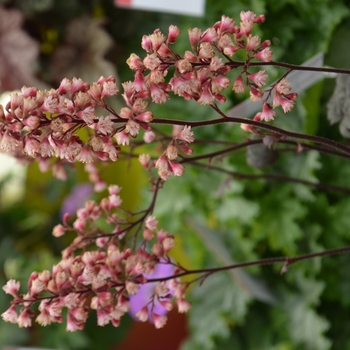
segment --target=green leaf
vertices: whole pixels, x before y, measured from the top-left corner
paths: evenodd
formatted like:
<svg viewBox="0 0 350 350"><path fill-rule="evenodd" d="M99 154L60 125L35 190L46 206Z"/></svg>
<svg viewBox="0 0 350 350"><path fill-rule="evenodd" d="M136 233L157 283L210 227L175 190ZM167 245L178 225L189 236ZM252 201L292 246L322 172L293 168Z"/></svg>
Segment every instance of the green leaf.
<svg viewBox="0 0 350 350"><path fill-rule="evenodd" d="M189 324L191 331L191 335L192 341L203 349L210 350L215 348L214 337L223 338L228 338L230 334L230 330L229 323L242 322L247 311L248 302L250 301L250 297L238 287L226 273L218 273L208 277L202 285L197 285L190 296L194 299L194 304L189 316Z"/></svg>
<svg viewBox="0 0 350 350"><path fill-rule="evenodd" d="M315 172L321 168L322 164L320 161L320 154L316 151L309 151L302 154L294 154L288 155L285 165L289 176L299 179L309 181L315 183L319 182L318 178L315 176ZM315 197L312 192L313 188L307 185L299 184L293 185L293 189L298 197L306 201L314 201Z"/></svg>
<svg viewBox="0 0 350 350"><path fill-rule="evenodd" d="M267 240L272 250L280 250L288 255L295 255L297 251L296 242L303 236L303 232L297 220L301 220L306 215L307 209L298 201L291 197L289 188L285 185L275 186L274 187L273 193L267 193L265 197L261 198L261 208L259 217L255 221L252 226L253 228L251 235L257 239Z"/></svg>
<svg viewBox="0 0 350 350"><path fill-rule="evenodd" d="M208 250L216 259L220 263L224 266L232 265L236 263L231 257L228 247L221 241L222 233L218 232L218 230L211 230L199 224L193 220L187 218L187 220L200 237ZM272 304L276 302L276 300L274 296L264 284L248 274L242 269L234 269L228 270L228 274L232 277L233 282L237 283L247 294L261 301Z"/></svg>
<svg viewBox="0 0 350 350"><path fill-rule="evenodd" d="M326 350L330 349L331 344L330 340L325 337L325 333L330 327L330 323L322 316L317 313L315 306L319 304L321 295L325 285L323 281L318 281L310 276L306 276L302 270L294 270L287 273L292 272L292 276L299 291L293 293L290 291L284 291L280 298L281 302L279 310L275 310L275 316L280 322L279 328L285 326L288 331L290 338L298 349L313 350Z"/></svg>

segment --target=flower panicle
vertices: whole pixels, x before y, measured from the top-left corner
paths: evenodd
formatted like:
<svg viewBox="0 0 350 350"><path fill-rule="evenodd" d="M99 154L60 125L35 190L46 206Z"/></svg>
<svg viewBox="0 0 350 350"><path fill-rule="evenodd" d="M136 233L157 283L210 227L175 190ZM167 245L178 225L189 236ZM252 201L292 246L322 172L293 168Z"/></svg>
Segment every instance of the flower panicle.
<svg viewBox="0 0 350 350"><path fill-rule="evenodd" d="M151 215L145 216L143 226L145 240L148 244L141 243L138 247L130 248L125 244L124 236L130 236L134 222L121 208L122 201L119 195L121 188L115 185L108 187L109 195L97 203L93 201L88 201L83 208L77 210L77 216L70 226L69 218L65 218L64 223L56 226L53 231L54 236L58 237L69 231L76 232L76 237L71 244L62 253L62 259L49 270L32 273L29 279L26 294L20 294L20 282L10 279L2 289L13 298L11 307L1 315L5 322L17 323L20 327L31 327L33 319L42 326L63 322L63 310L67 309L66 330L71 332L83 329L91 309L97 311L97 322L100 327L110 323L117 327L123 315L130 310L130 297L137 294L141 286L147 284L149 277L155 270L159 264L172 264L167 254L175 245L174 236L159 228L157 218ZM173 297L181 294L181 299L176 303L185 305L179 307L179 312L184 312L186 305L182 302L183 296L180 292L184 287L182 283L178 278L174 277L174 281L170 284L171 278L166 284L160 280L154 290L154 294L150 296L150 303L156 297L170 310ZM96 220L103 220L113 229L111 233L103 233L95 224ZM155 314L152 319L157 329L165 325L166 317L160 318ZM139 319L145 321L149 317L140 311L138 315ZM38 313L33 309L37 303ZM94 243L95 249L91 250Z"/></svg>
<svg viewBox="0 0 350 350"><path fill-rule="evenodd" d="M127 62L128 66L135 72L135 79L133 83L138 92L151 97L154 103L165 103L169 98L169 91L188 100L193 100L202 105L212 105L225 102L227 98L221 93L231 85L231 80L227 75L233 69L242 67L242 71L233 83L232 90L236 93L241 93L249 89L252 101L259 101L263 99L265 94L269 95L269 90L262 90L267 82L268 75L265 70L253 73L249 72L250 61L257 60L269 63L272 59L271 40L262 41L260 37L252 34L254 26L265 21L265 15L257 15L250 11L241 11L240 16L240 22L236 23L234 19L224 16L211 27L203 31L198 28L192 28L188 30L189 39L192 50L181 55L173 51L172 45L181 33L176 26L170 27L168 37L157 28L152 34L143 36L141 46L147 53L144 59L132 53ZM235 67L231 59L238 51L246 51L246 63ZM292 98L284 98L280 104L286 113L293 107ZM166 83L165 79L169 72L170 66L175 68L174 73Z"/></svg>

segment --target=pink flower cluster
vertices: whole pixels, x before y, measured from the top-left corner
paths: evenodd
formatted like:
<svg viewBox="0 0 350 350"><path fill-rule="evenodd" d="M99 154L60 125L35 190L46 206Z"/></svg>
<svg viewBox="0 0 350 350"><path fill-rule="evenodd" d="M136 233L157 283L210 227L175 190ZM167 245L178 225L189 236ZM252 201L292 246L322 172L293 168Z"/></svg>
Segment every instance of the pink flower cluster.
<svg viewBox="0 0 350 350"><path fill-rule="evenodd" d="M73 80L63 79L58 89L47 91L38 90L34 87L28 88L23 86L21 94L12 93L5 112L2 106L0 106L0 147L3 152L14 152L19 149L28 156L43 158L57 157L71 162L76 161L85 163L92 162L94 155L103 160L110 159L115 161L118 157L119 149L112 144L110 137L115 133L113 115L96 117L96 106L105 106L105 98L116 95L118 90L113 77L105 78L101 77L98 81L91 86L80 79L73 78ZM93 132L90 138L85 143L75 132L83 127L89 127Z"/></svg>
<svg viewBox="0 0 350 350"><path fill-rule="evenodd" d="M158 171L158 174L165 182L169 177L172 173L175 176L181 176L185 169L183 165L179 163L174 161L178 156L179 150L187 154L192 154L193 150L188 147L190 143L194 141L193 133L190 127L185 126L172 140L163 153L154 164ZM142 162L141 158L140 160L141 164ZM141 154L140 158L143 156Z"/></svg>
<svg viewBox="0 0 350 350"><path fill-rule="evenodd" d="M262 112L258 112L254 117L253 120L258 122L263 121L269 122L269 121L273 120L276 115L274 108L281 106L285 113L289 112L294 106L295 101L299 95L296 93L290 93L291 88L288 79L282 79L277 83L273 85L263 103L263 107ZM257 132L251 125L245 124L241 124L242 129L248 132ZM267 101L272 91L273 93L273 101L272 106Z"/></svg>
<svg viewBox="0 0 350 350"><path fill-rule="evenodd" d="M96 117L96 105L104 105L104 98L116 95L118 91L113 77L105 78L101 77L98 82L91 86L80 79L75 78L71 81L67 79L63 80L59 88L46 91L23 87L21 94L12 93L5 112L1 105L0 110L0 149L6 152L11 152L19 148L29 157L40 158L57 157L71 162L75 161L87 163L92 161L92 154L103 160L110 159L117 160L118 149L107 138L114 133L112 116ZM95 132L85 144L75 132L87 125Z"/></svg>
<svg viewBox="0 0 350 350"><path fill-rule="evenodd" d="M254 59L266 62L270 62L272 58L271 44L269 40L262 42L258 36L252 34L254 24L265 22L265 15L256 16L252 11L242 11L240 15L241 22L237 26L232 18L224 16L212 27L204 31L198 28L189 29L188 33L192 51L186 51L182 56L172 50L171 45L175 43L180 33L179 28L171 24L167 38L158 28L152 35L143 36L141 46L148 53L143 59L132 53L127 62L130 68L135 71L133 87L138 93L152 97L152 101L156 103L165 103L169 96L170 91L189 100L193 100L203 105L212 105L217 102L225 102L226 98L221 92L232 84L227 75L231 70L243 67L233 84L232 90L237 93L242 93L249 89L251 101L260 101L266 95L263 105L263 110L256 116L255 121L271 121L276 116L275 107L282 106L284 112L290 111L294 105L294 101L297 97L297 93L289 93L288 80L284 79L276 84L271 89L263 90L268 78L265 69L254 73L249 72L250 62ZM238 64L230 58L240 50L246 51L246 61L244 66ZM168 83L164 80L171 66L176 68ZM164 155L158 159L158 169L166 165ZM273 90L274 95L272 107L268 101ZM251 127L243 125L244 130L251 131ZM179 168L173 172L182 172Z"/></svg>
<svg viewBox="0 0 350 350"><path fill-rule="evenodd" d="M63 79L58 89L44 91L31 87L23 87L21 93L11 93L10 101L4 108L0 105L0 150L20 157L37 158L41 169L46 172L50 167L58 178L65 179L67 175L64 164L75 162L90 163L97 159L104 161L117 161L121 146L130 145L130 138L136 138L142 129L146 130L143 137L145 143L150 143L157 139L151 127L154 118L153 114L148 108L148 98L155 103L166 103L170 92L205 105L213 105L226 99L222 92L232 84L227 75L233 69L242 69L233 83L232 90L238 93L243 92L248 88L253 101L259 101L266 95L263 105L263 109L254 119L260 121L271 121L277 113L272 109L281 105L285 113L293 107L297 94L290 92L290 87L287 79L283 79L269 89L263 90L267 80L267 71L249 72L251 60L257 59L266 62L271 60L272 53L269 40L262 42L258 36L252 34L253 26L264 21L266 16L242 11L239 25L235 24L234 20L226 16L205 31L195 27L188 31L191 51L186 51L182 56L172 50L172 46L180 34L179 28L171 24L167 37L157 29L153 34L143 36L141 46L147 53L143 59L133 53L127 60L129 67L135 72L134 81L129 81L122 84L124 91L122 95L126 105L118 113L107 105L106 98L117 95L118 91L114 77L102 78L91 85L80 79ZM180 151L186 154L192 154L193 150L187 146L194 140L191 128L186 126L178 136L173 138L155 162L147 162L147 156L139 160L146 169L157 168L158 174L165 182L171 175L182 176L185 167L179 162L175 161ZM231 59L239 50L246 53L246 62L238 62ZM104 116L97 116L97 108L101 108L109 113ZM88 134L87 139L77 132L84 128ZM166 79L171 67L175 68L168 82ZM273 90L274 94L272 108L268 100ZM244 130L251 131L251 127L243 125ZM58 159L53 164L51 158Z"/></svg>
<svg viewBox="0 0 350 350"><path fill-rule="evenodd" d="M167 254L174 247L174 237L164 230L158 228L157 218L148 215L133 221L120 207L122 201L119 195L120 186L109 186L109 195L98 203L89 200L84 208L77 210L77 216L72 225L68 225L69 215L64 216L64 222L53 229L53 235L59 237L70 231L75 231L77 236L69 247L62 252L62 260L49 271L33 272L28 281L28 290L26 294L19 294L20 283L11 279L2 289L13 297L12 306L0 316L6 321L17 324L21 327L31 327L34 316L36 322L44 326L57 322L63 322L62 310L67 308L67 332L83 329L88 316L91 310L96 310L98 326L103 326L109 323L119 327L121 317L130 310L129 297L137 293L141 285L149 281L144 275L151 275L158 264L172 264ZM168 276L167 283L161 278L154 282L158 283L148 302L141 307L136 317L145 322L149 315L144 312L156 302L171 308L173 295L176 298L179 312L186 312L191 306L184 298L187 286L179 278ZM127 243L141 221L143 229L143 237L138 240L137 248L128 248ZM153 313L152 318L156 328L162 327L166 321L166 316ZM95 221L103 219L111 228L111 233L102 232ZM37 313L31 308L35 303L39 304ZM174 275L180 272L180 268L175 268ZM95 245L95 250L90 249Z"/></svg>
<svg viewBox="0 0 350 350"><path fill-rule="evenodd" d="M189 29L189 40L193 51L186 51L182 57L171 49L171 45L175 43L180 31L178 27L171 25L167 37L157 29L151 35L143 36L141 46L148 53L144 59L132 53L127 62L130 68L135 71L134 87L138 91L148 91L154 103L165 103L169 96L170 91L189 100L192 99L203 105L210 105L219 102L225 102L225 97L221 94L222 90L229 87L231 82L226 76L228 72L236 67L230 58L239 50L246 50L248 57L248 62L252 58L270 62L272 53L269 47L271 42L265 41L262 45L259 37L250 35L255 23L262 23L265 19L264 15L257 16L250 11L246 12L241 12L241 22L239 26L235 25L234 19L222 15L222 19L204 32L198 28ZM170 66L175 66L175 73L168 83L164 82ZM251 75L250 79L258 81L259 87L265 82L266 78ZM238 92L244 91L243 85L239 87L237 83L241 78L241 74L232 89Z"/></svg>

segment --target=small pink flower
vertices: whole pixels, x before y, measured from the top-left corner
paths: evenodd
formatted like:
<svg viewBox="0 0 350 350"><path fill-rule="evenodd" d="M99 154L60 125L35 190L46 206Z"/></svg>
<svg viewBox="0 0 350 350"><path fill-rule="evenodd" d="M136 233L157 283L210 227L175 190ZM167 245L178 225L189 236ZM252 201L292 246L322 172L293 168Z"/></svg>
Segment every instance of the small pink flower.
<svg viewBox="0 0 350 350"><path fill-rule="evenodd" d="M1 316L5 322L16 323L17 323L18 319L18 317L16 309L14 305L13 304L10 308L3 313L2 312Z"/></svg>
<svg viewBox="0 0 350 350"><path fill-rule="evenodd" d="M160 86L153 83L150 84L152 101L158 104L166 103L166 100L169 99L169 94L162 88Z"/></svg>
<svg viewBox="0 0 350 350"><path fill-rule="evenodd" d="M58 87L57 92L61 95L65 94L71 91L72 86L72 82L69 79L65 78L61 81L59 88Z"/></svg>
<svg viewBox="0 0 350 350"><path fill-rule="evenodd" d="M108 191L110 195L118 195L120 192L122 188L120 186L116 185L111 185L109 186L108 187Z"/></svg>
<svg viewBox="0 0 350 350"><path fill-rule="evenodd" d="M254 19L254 23L261 23L265 22L266 18L265 15L262 14L258 16Z"/></svg>
<svg viewBox="0 0 350 350"><path fill-rule="evenodd" d="M177 158L178 154L178 151L176 146L172 144L168 145L168 146L166 150L166 155L169 160L173 160Z"/></svg>
<svg viewBox="0 0 350 350"><path fill-rule="evenodd" d="M65 282L66 282L68 277L66 273L67 272L61 271L59 273L58 271L56 275L55 276L55 280L57 288L61 288Z"/></svg>
<svg viewBox="0 0 350 350"><path fill-rule="evenodd" d="M162 229L158 231L157 232L158 242L161 243L163 242L165 238L169 236L168 232L166 230Z"/></svg>
<svg viewBox="0 0 350 350"><path fill-rule="evenodd" d="M152 43L150 37L150 36L145 35L142 37L141 46L146 52L152 52L153 46L152 48Z"/></svg>
<svg viewBox="0 0 350 350"><path fill-rule="evenodd" d="M126 62L128 64L129 68L133 70L137 70L143 67L143 63L140 57L137 55L133 53L129 56L129 57Z"/></svg>
<svg viewBox="0 0 350 350"><path fill-rule="evenodd" d="M35 129L39 126L40 122L40 118L36 116L31 116L27 118L22 120L22 123L27 126L30 130L34 130Z"/></svg>
<svg viewBox="0 0 350 350"><path fill-rule="evenodd" d="M154 141L155 139L155 135L153 131L146 131L143 136L143 139L145 143L150 143Z"/></svg>
<svg viewBox="0 0 350 350"><path fill-rule="evenodd" d="M218 40L218 37L217 32L215 28L210 28L206 30L201 37L200 42L203 43L205 42L212 43L217 40Z"/></svg>
<svg viewBox="0 0 350 350"><path fill-rule="evenodd" d="M105 81L103 84L101 96L102 100L103 99L107 97L114 96L118 94L119 90L117 86L116 85L115 81L111 81Z"/></svg>
<svg viewBox="0 0 350 350"><path fill-rule="evenodd" d="M163 43L164 43L166 39L165 35L161 33L159 29L158 29L154 31L154 33L149 36L150 42L151 40L153 50L154 52L158 51L158 50L162 44Z"/></svg>
<svg viewBox="0 0 350 350"><path fill-rule="evenodd" d="M176 176L182 176L183 172L185 171L185 167L181 164L176 162L173 162L169 161L170 166L175 177Z"/></svg>
<svg viewBox="0 0 350 350"><path fill-rule="evenodd" d="M254 102L260 101L264 94L264 92L260 90L256 89L252 87L250 87L250 99Z"/></svg>
<svg viewBox="0 0 350 350"><path fill-rule="evenodd" d="M223 15L221 18L219 30L220 29L221 34L226 33L233 33L234 31L235 24L233 19L229 17Z"/></svg>
<svg viewBox="0 0 350 350"><path fill-rule="evenodd" d="M256 16L256 14L254 12L250 11L241 11L240 16L241 21L254 21L254 20Z"/></svg>
<svg viewBox="0 0 350 350"><path fill-rule="evenodd" d="M172 58L173 51L172 53L172 51L168 45L169 44L165 44L163 42L157 51L157 53L160 57L165 58L167 57Z"/></svg>
<svg viewBox="0 0 350 350"><path fill-rule="evenodd" d="M119 145L129 145L129 135L125 131L121 131L121 132L115 134L114 137Z"/></svg>
<svg viewBox="0 0 350 350"><path fill-rule="evenodd" d="M136 313L135 317L141 321L142 322L146 322L148 319L148 310L147 306L144 306L140 311Z"/></svg>
<svg viewBox="0 0 350 350"><path fill-rule="evenodd" d="M112 116L111 115L104 117L100 117L96 127L96 130L104 135L108 135L112 134L114 129L113 128L114 123L112 120Z"/></svg>
<svg viewBox="0 0 350 350"><path fill-rule="evenodd" d="M156 54L152 53L154 54L148 55L143 59L143 63L146 68L150 70L155 70L161 63L160 59L158 58Z"/></svg>
<svg viewBox="0 0 350 350"><path fill-rule="evenodd" d="M273 97L273 107L277 107L281 105L281 102L283 98L276 90Z"/></svg>
<svg viewBox="0 0 350 350"><path fill-rule="evenodd" d="M252 126L248 124L242 123L241 122L240 127L241 129L247 132L252 132Z"/></svg>
<svg viewBox="0 0 350 350"><path fill-rule="evenodd" d="M71 93L73 96L76 92L83 91L81 92L86 92L90 87L90 85L82 80L81 78L78 78L78 80L75 76L72 80Z"/></svg>
<svg viewBox="0 0 350 350"><path fill-rule="evenodd" d="M271 107L269 103L264 102L263 105L263 109L261 115L260 114L261 120L266 120L264 121L268 122L272 120L273 120L276 115L276 113Z"/></svg>
<svg viewBox="0 0 350 350"><path fill-rule="evenodd" d="M189 40L192 47L193 49L195 46L199 41L202 35L202 33L201 29L197 28L190 28L192 29L188 29Z"/></svg>
<svg viewBox="0 0 350 350"><path fill-rule="evenodd" d="M224 54L232 56L233 55L237 52L238 48L233 42L231 37L229 35L225 34L221 36L218 42L218 46L223 49L223 52Z"/></svg>
<svg viewBox="0 0 350 350"><path fill-rule="evenodd" d="M262 70L258 72L253 74L248 75L248 78L252 80L256 85L256 86L260 88L261 87L266 84L266 82L268 75L267 75L265 70Z"/></svg>
<svg viewBox="0 0 350 350"><path fill-rule="evenodd" d="M175 245L175 242L173 237L168 237L164 239L162 243L163 244L163 248L166 253L172 249Z"/></svg>
<svg viewBox="0 0 350 350"><path fill-rule="evenodd" d="M4 132L6 133L2 135L2 138L0 144L0 149L1 149L6 152L11 152L16 150L16 149L19 145L19 139L15 136L17 135L12 135L12 133Z"/></svg>
<svg viewBox="0 0 350 350"><path fill-rule="evenodd" d="M280 102L283 110L285 114L286 113L288 112L291 111L294 106L294 101L291 99L286 98L282 98Z"/></svg>
<svg viewBox="0 0 350 350"><path fill-rule="evenodd" d="M212 93L210 86L207 82L206 84L202 85L202 90L201 95L197 102L201 104L202 105L210 105L214 103L215 98Z"/></svg>
<svg viewBox="0 0 350 350"><path fill-rule="evenodd" d="M122 202L122 200L120 196L115 194L113 194L109 196L109 209L115 208L120 206Z"/></svg>
<svg viewBox="0 0 350 350"><path fill-rule="evenodd" d="M214 76L212 79L212 86L211 86L213 93L218 94L224 89L229 87L231 82L229 78L220 76Z"/></svg>
<svg viewBox="0 0 350 350"><path fill-rule="evenodd" d="M20 328L24 327L26 328L31 326L32 325L32 321L30 315L30 311L26 308L24 308L21 312L19 316L18 317L17 322Z"/></svg>
<svg viewBox="0 0 350 350"><path fill-rule="evenodd" d="M170 25L169 27L169 31L167 41L168 44L174 44L177 38L180 34L180 30L177 26L173 25Z"/></svg>
<svg viewBox="0 0 350 350"><path fill-rule="evenodd" d="M133 295L137 294L138 290L139 292L140 286L141 285L128 281L126 281L125 286L127 291L129 295Z"/></svg>
<svg viewBox="0 0 350 350"><path fill-rule="evenodd" d="M93 162L93 160L91 152L88 146L86 144L81 150L79 154L76 156L75 160L79 162L85 163L89 163Z"/></svg>
<svg viewBox="0 0 350 350"><path fill-rule="evenodd" d="M154 232L152 230L146 229L143 232L143 238L146 240L152 240L154 237Z"/></svg>
<svg viewBox="0 0 350 350"><path fill-rule="evenodd" d="M36 317L35 321L41 325L44 326L50 325L53 319L54 319L46 309L45 309Z"/></svg>
<svg viewBox="0 0 350 350"><path fill-rule="evenodd" d="M37 107L37 102L35 98L31 97L28 97L23 99L23 108L22 106L23 114L24 116L29 114L34 111Z"/></svg>
<svg viewBox="0 0 350 350"><path fill-rule="evenodd" d="M36 97L38 89L34 87L29 87L23 86L21 89L22 94L24 98L32 97Z"/></svg>
<svg viewBox="0 0 350 350"><path fill-rule="evenodd" d="M167 311L171 311L173 308L173 303L171 301L167 300L160 300L159 302Z"/></svg>
<svg viewBox="0 0 350 350"><path fill-rule="evenodd" d="M157 243L153 245L151 249L153 254L158 257L163 257L164 253L164 251L162 245L158 243Z"/></svg>
<svg viewBox="0 0 350 350"><path fill-rule="evenodd" d="M77 321L74 316L73 317L69 311L67 317L67 322L66 331L69 332L74 332L78 330L82 330L84 326L84 324L80 322Z"/></svg>
<svg viewBox="0 0 350 350"><path fill-rule="evenodd" d="M261 112L257 113L254 117L253 120L256 121L260 122L262 120L261 116Z"/></svg>
<svg viewBox="0 0 350 350"><path fill-rule="evenodd" d="M147 228L151 230L153 230L157 229L158 225L158 219L157 221L156 217L152 216L148 216L145 222L146 229Z"/></svg>
<svg viewBox="0 0 350 350"><path fill-rule="evenodd" d="M223 62L222 58L217 57L219 56L215 56L211 58L210 66L210 70L212 71L216 71L225 66L224 62Z"/></svg>
<svg viewBox="0 0 350 350"><path fill-rule="evenodd" d="M200 44L200 48L198 56L201 59L210 59L215 56L214 49L214 48L212 44L207 42L203 42L201 43Z"/></svg>
<svg viewBox="0 0 350 350"><path fill-rule="evenodd" d="M257 58L262 61L266 62L270 62L272 59L272 54L273 54L270 48L271 47L266 47L266 48L261 51L260 51L253 56L256 58Z"/></svg>
<svg viewBox="0 0 350 350"><path fill-rule="evenodd" d="M147 168L150 160L150 156L147 154L141 154L139 157L139 161L143 167Z"/></svg>
<svg viewBox="0 0 350 350"><path fill-rule="evenodd" d="M237 93L241 93L245 92L245 85L243 79L241 75L239 75L236 79L233 86L233 90Z"/></svg>
<svg viewBox="0 0 350 350"><path fill-rule="evenodd" d="M178 300L177 298L177 304L179 313L187 313L190 308L191 308L191 304L187 301L183 299L179 298Z"/></svg>
<svg viewBox="0 0 350 350"><path fill-rule="evenodd" d="M182 130L176 137L177 139L182 140L186 142L191 143L194 141L194 135L192 131L191 130L191 126L187 126L187 124Z"/></svg>
<svg viewBox="0 0 350 350"><path fill-rule="evenodd" d="M66 230L63 225L59 224L55 226L52 232L52 235L55 237L60 237L64 235L66 231Z"/></svg>
<svg viewBox="0 0 350 350"><path fill-rule="evenodd" d="M9 294L13 296L13 297L17 297L20 286L20 282L13 279L9 279L11 280L7 281L6 285L2 287L6 294Z"/></svg>
<svg viewBox="0 0 350 350"><path fill-rule="evenodd" d="M175 63L175 65L178 70L181 74L192 71L192 65L189 59L184 58L184 59L177 60Z"/></svg>
<svg viewBox="0 0 350 350"><path fill-rule="evenodd" d="M161 178L166 181L168 178L170 174L169 164L167 159L165 155L161 155L158 159L155 164L155 166L158 170L158 173Z"/></svg>
<svg viewBox="0 0 350 350"><path fill-rule="evenodd" d="M136 116L135 119L136 119L144 123L150 123L153 119L154 118L152 112L150 111L146 111Z"/></svg>
<svg viewBox="0 0 350 350"><path fill-rule="evenodd" d="M240 34L246 36L247 36L251 33L253 26L254 22L249 20L245 20L241 22L240 23Z"/></svg>
<svg viewBox="0 0 350 350"><path fill-rule="evenodd" d="M93 99L97 101L100 100L102 92L102 86L100 84L94 83L93 84L88 91L88 93Z"/></svg>
<svg viewBox="0 0 350 350"><path fill-rule="evenodd" d="M140 124L135 121L131 119L129 119L127 123L125 125L125 132L129 134L130 136L135 137L138 135L140 127Z"/></svg>
<svg viewBox="0 0 350 350"><path fill-rule="evenodd" d="M30 289L29 294L33 296L38 294L44 290L46 286L45 283L38 278L32 282Z"/></svg>
<svg viewBox="0 0 350 350"><path fill-rule="evenodd" d="M252 51L260 45L261 41L261 39L257 36L253 36L250 34L247 38L247 47L246 47L248 52Z"/></svg>
<svg viewBox="0 0 350 350"><path fill-rule="evenodd" d="M41 272L40 271L38 278L43 282L47 284L50 279L51 279L51 275L49 270L45 270Z"/></svg>
<svg viewBox="0 0 350 350"><path fill-rule="evenodd" d="M160 295L158 296L167 295L169 292L169 288L167 286L166 282L163 281L163 282L158 283L155 289L155 294Z"/></svg>
<svg viewBox="0 0 350 350"><path fill-rule="evenodd" d="M154 322L155 327L158 329L163 328L167 321L167 316L161 316L155 313L152 313L152 317Z"/></svg>
<svg viewBox="0 0 350 350"><path fill-rule="evenodd" d="M17 108L22 106L23 101L23 97L22 94L18 94L17 92L14 92L10 94L10 107L12 112L14 112Z"/></svg>
<svg viewBox="0 0 350 350"><path fill-rule="evenodd" d="M192 155L194 152L195 151L191 148L185 146L185 145L181 145L179 146L180 148L184 153L188 155Z"/></svg>
<svg viewBox="0 0 350 350"><path fill-rule="evenodd" d="M41 147L40 143L36 138L32 137L27 137L25 140L24 153L25 153L29 156L35 158L41 153Z"/></svg>

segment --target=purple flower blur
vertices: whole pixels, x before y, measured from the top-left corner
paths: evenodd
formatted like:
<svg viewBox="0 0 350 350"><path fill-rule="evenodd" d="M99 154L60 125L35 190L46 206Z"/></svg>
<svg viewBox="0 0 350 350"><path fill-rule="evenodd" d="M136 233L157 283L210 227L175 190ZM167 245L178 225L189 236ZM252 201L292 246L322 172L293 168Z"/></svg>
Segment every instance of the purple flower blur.
<svg viewBox="0 0 350 350"><path fill-rule="evenodd" d="M129 312L134 319L137 320L136 315L150 300L154 293L158 282L153 283L147 283L142 285L136 295L130 295L130 310ZM147 278L158 278L170 276L174 273L174 266L170 264L164 263L159 263L156 267L154 273L149 275L145 274L144 276ZM163 316L169 312L159 303L159 301L155 299L154 306L151 304L148 305L149 322L153 323L152 312L158 315ZM172 289L168 293L173 294Z"/></svg>
<svg viewBox="0 0 350 350"><path fill-rule="evenodd" d="M89 183L85 183L83 184L75 185L72 189L68 196L64 199L61 209L60 214L61 218L63 218L64 214L69 213L70 215L74 215L78 209L84 206L85 202L86 202L93 191L93 186Z"/></svg>

